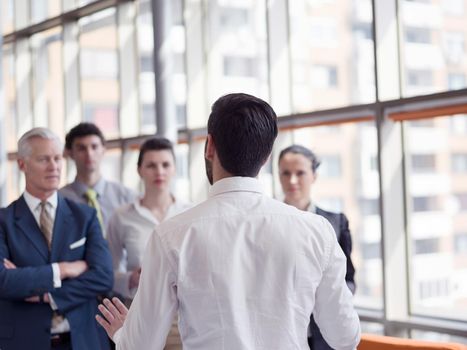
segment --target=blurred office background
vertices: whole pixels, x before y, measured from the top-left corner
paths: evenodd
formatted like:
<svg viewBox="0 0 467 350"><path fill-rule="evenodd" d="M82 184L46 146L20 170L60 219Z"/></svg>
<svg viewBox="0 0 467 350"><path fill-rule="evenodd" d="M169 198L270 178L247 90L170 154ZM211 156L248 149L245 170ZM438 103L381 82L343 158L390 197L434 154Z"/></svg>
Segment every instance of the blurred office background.
<svg viewBox="0 0 467 350"><path fill-rule="evenodd" d="M182 198L198 203L208 195L203 153L209 107L222 93L247 92L269 101L279 115L280 132L271 160L259 175L268 194L282 199L277 168L278 151L294 142L314 149L322 161L314 191L317 203L324 208L348 214L354 243L353 256L357 271L357 291L355 299L365 332L467 343L467 0L63 0L0 0L1 47L0 64L0 205L5 206L21 193L25 184L16 164L16 140L33 126L48 126L61 136L80 121L92 121L102 128L108 140L104 176L138 190L141 185L135 169L139 142L156 131L177 141L177 180L173 190ZM75 178L73 163L67 162L62 179L63 184Z"/></svg>

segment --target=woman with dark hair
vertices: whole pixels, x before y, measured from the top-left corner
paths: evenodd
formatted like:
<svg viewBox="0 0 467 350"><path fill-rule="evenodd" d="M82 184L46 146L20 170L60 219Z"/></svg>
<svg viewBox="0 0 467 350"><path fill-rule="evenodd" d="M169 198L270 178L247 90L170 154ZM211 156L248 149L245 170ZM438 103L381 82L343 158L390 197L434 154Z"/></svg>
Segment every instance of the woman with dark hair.
<svg viewBox="0 0 467 350"><path fill-rule="evenodd" d="M132 203L123 206L117 209L110 220L107 229L107 236L113 260L114 276L114 292L125 300L126 304L130 304L136 292L140 279L143 254L147 243L156 226L163 221L191 207L191 204L180 201L171 193L171 183L175 175L175 157L172 144L169 140L159 137L155 137L147 140L141 145L137 166L138 173L144 184L144 193L141 198L137 199ZM174 338L173 330L169 338ZM170 347L170 349L177 349L181 347ZM167 344L174 342L169 339Z"/></svg>
<svg viewBox="0 0 467 350"><path fill-rule="evenodd" d="M329 212L318 207L314 204L311 198L311 189L317 177L316 171L321 163L316 156L311 150L299 145L293 145L282 150L279 156L279 167L280 181L284 195L284 202L304 211L309 211L324 217L330 222L336 233L337 239L347 259L347 270L345 278L347 285L353 294L355 291L355 283L354 279L355 271L351 258L352 242L347 217L342 213ZM310 349L317 350L321 350L332 349L324 340L312 316L310 318L309 340Z"/></svg>

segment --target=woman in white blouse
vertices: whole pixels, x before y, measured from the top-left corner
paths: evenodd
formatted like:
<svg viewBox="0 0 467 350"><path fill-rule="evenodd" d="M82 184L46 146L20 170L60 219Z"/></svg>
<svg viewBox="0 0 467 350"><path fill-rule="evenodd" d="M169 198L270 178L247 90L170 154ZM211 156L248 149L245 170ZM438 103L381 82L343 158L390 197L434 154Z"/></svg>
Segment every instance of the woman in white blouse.
<svg viewBox="0 0 467 350"><path fill-rule="evenodd" d="M110 219L107 229L107 236L113 260L114 278L114 292L125 300L128 307L135 294L139 283L143 254L147 243L156 226L163 221L191 207L189 203L179 201L170 191L171 182L175 175L175 157L172 144L169 140L159 137L147 139L141 146L137 166L138 173L143 181L145 190L143 196L131 203L118 208ZM167 340L166 350L181 349L181 342L175 321Z"/></svg>
<svg viewBox="0 0 467 350"><path fill-rule="evenodd" d="M107 230L107 236L113 260L114 274L114 292L129 301L133 299L139 282L142 260L145 247L154 229L160 222L189 208L190 204L182 202L175 198L170 189L171 182L175 176L175 157L172 144L169 140L159 137L154 137L145 141L141 146L137 166L138 173L143 181L145 190L143 196L131 203L118 208L110 219Z"/></svg>

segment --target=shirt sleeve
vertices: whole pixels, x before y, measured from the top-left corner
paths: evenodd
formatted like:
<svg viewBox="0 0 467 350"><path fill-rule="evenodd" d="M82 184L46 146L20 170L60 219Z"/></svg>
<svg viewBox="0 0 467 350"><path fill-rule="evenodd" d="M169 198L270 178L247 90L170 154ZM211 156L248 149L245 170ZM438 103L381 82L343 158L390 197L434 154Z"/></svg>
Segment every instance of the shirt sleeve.
<svg viewBox="0 0 467 350"><path fill-rule="evenodd" d="M60 273L60 269L59 268L58 263L52 263L53 278L53 282L54 288L60 288L62 285Z"/></svg>
<svg viewBox="0 0 467 350"><path fill-rule="evenodd" d="M176 274L169 257L168 250L164 247L164 243L156 229L149 241L144 256L142 267L142 272L139 286L122 329L118 332L114 338L118 350L147 349L163 349L173 320L178 308L178 303L176 291Z"/></svg>
<svg viewBox="0 0 467 350"><path fill-rule="evenodd" d="M325 340L333 349L346 350L352 350L356 348L360 338L360 324L358 316L353 306L352 295L346 284L345 278L346 272L346 259L344 254L338 243L332 227L327 221L323 219L323 234L328 238L330 247L326 260L326 264L323 273L322 279L317 289L316 294L315 307L313 311L313 316Z"/></svg>

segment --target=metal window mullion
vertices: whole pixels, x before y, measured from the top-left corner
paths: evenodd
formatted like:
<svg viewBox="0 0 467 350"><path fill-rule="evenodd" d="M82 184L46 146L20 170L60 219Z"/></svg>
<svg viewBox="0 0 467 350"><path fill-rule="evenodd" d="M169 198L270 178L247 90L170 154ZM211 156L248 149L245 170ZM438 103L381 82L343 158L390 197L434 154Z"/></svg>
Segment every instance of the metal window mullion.
<svg viewBox="0 0 467 350"><path fill-rule="evenodd" d="M63 54L64 78L65 116L65 129L66 131L70 129L81 121L82 117L81 109L82 109L80 94L79 50L79 30L77 22L72 22L70 23L66 23L63 28Z"/></svg>
<svg viewBox="0 0 467 350"><path fill-rule="evenodd" d="M186 46L186 61L187 103L186 107L187 113L187 127L191 130L188 132L189 154L190 198L192 202L198 202L205 199L207 195L209 186L205 176L199 176L199 171L204 168L204 146L202 142L195 142L196 136L195 128L204 128L209 113L207 91L207 78L206 37L206 5L203 1L195 0L185 0L184 5L184 15ZM205 130L201 134L205 134Z"/></svg>
<svg viewBox="0 0 467 350"><path fill-rule="evenodd" d="M290 67L291 66L289 42L289 33L288 29L289 21L288 2L285 0L267 1L267 26L269 75L270 97L270 102L278 115L286 115L291 113L292 107Z"/></svg>
<svg viewBox="0 0 467 350"><path fill-rule="evenodd" d="M177 126L174 100L172 94L173 65L171 45L170 44L170 36L172 25L172 20L171 1L161 0L151 0L153 21L154 41L154 68L156 95L156 118L157 134L165 137L173 141L177 141Z"/></svg>
<svg viewBox="0 0 467 350"><path fill-rule="evenodd" d="M119 118L120 134L121 138L137 135L140 129L140 122L138 102L139 100L138 75L137 71L138 65L136 53L136 7L134 2L125 2L118 5L117 14L117 21L119 68L119 85L120 89L119 112Z"/></svg>

